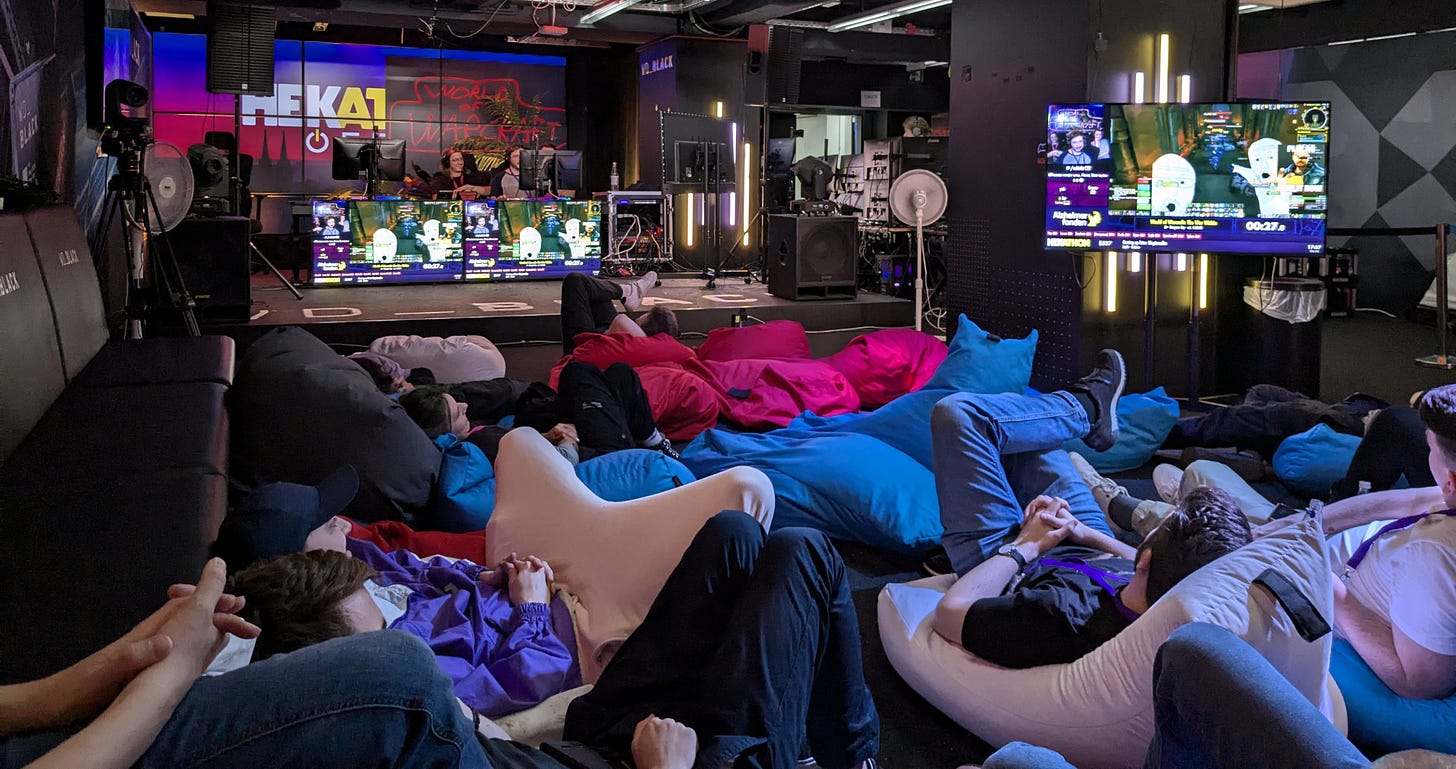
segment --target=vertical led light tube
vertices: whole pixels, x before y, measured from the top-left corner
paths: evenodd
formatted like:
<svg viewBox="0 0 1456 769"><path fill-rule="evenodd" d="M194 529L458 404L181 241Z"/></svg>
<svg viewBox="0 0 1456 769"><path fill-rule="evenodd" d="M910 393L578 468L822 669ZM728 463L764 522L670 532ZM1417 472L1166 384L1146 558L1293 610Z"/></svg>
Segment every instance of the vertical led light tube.
<svg viewBox="0 0 1456 769"><path fill-rule="evenodd" d="M1140 104L1145 103L1146 99L1146 74L1140 70L1133 73L1133 90L1132 99L1133 103Z"/></svg>
<svg viewBox="0 0 1456 769"><path fill-rule="evenodd" d="M1174 270L1180 272L1187 271L1189 266L1188 261L1188 253L1175 253Z"/></svg>
<svg viewBox="0 0 1456 769"><path fill-rule="evenodd" d="M1208 303L1208 286L1209 254L1205 253L1199 253L1199 264L1198 307L1200 310L1207 309Z"/></svg>
<svg viewBox="0 0 1456 769"><path fill-rule="evenodd" d="M743 245L748 247L750 239L750 226L751 222L749 208L751 198L750 189L750 174L751 170L750 159L751 155L749 143L745 142L742 149L742 199Z"/></svg>
<svg viewBox="0 0 1456 769"><path fill-rule="evenodd" d="M1170 35L1166 33L1161 33L1158 39L1157 64L1157 79L1155 84L1156 100L1158 104L1166 104L1169 100L1169 85Z"/></svg>
<svg viewBox="0 0 1456 769"><path fill-rule="evenodd" d="M1134 252L1128 252L1128 264L1127 268L1129 273L1140 273L1142 268L1142 257L1140 253Z"/></svg>
<svg viewBox="0 0 1456 769"><path fill-rule="evenodd" d="M714 101L714 116L720 119L724 117L724 101Z"/></svg>
<svg viewBox="0 0 1456 769"><path fill-rule="evenodd" d="M1178 101L1182 104L1189 104L1192 100L1191 89L1192 87L1191 74L1183 74L1178 77Z"/></svg>
<svg viewBox="0 0 1456 769"><path fill-rule="evenodd" d="M688 193L685 207L687 212L685 243L688 248L693 247L696 224L695 223L695 201L696 195L692 193Z"/></svg>
<svg viewBox="0 0 1456 769"><path fill-rule="evenodd" d="M1115 313L1117 309L1117 252L1109 251L1105 253L1106 295L1105 312L1110 313Z"/></svg>

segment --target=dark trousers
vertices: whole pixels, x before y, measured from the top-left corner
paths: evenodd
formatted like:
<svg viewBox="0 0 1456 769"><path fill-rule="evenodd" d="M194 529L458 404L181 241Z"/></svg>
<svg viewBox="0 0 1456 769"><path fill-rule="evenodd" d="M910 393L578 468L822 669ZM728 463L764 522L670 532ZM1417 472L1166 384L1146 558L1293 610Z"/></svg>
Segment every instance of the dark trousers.
<svg viewBox="0 0 1456 769"><path fill-rule="evenodd" d="M1165 445L1171 448L1194 446L1214 448L1231 446L1255 451L1270 460L1284 438L1303 432L1323 423L1342 433L1360 435L1363 428L1362 417L1371 410L1390 405L1377 399L1357 394L1335 404L1327 404L1273 385L1256 385L1249 390L1242 404L1214 410L1203 416L1179 420Z"/></svg>
<svg viewBox="0 0 1456 769"><path fill-rule="evenodd" d="M615 302L623 297L622 287L612 281L580 273L570 273L563 280L562 285L560 314L562 326L562 341L565 354L570 354L574 348L574 339L577 334L589 332L604 333L619 313Z"/></svg>
<svg viewBox="0 0 1456 769"><path fill-rule="evenodd" d="M647 395L637 373L626 363L614 363L604 371L590 364L572 360L563 368L558 383L557 397L562 421L576 425L580 444L599 454L635 447L652 436L656 429Z"/></svg>
<svg viewBox="0 0 1456 769"><path fill-rule="evenodd" d="M1413 487L1424 487L1436 485L1429 467L1429 447L1426 441L1426 429L1415 409L1404 405L1382 409L1371 421L1352 459L1346 474L1332 489L1331 502L1357 494L1359 481L1370 481L1372 491L1390 489L1403 474Z"/></svg>
<svg viewBox="0 0 1456 769"><path fill-rule="evenodd" d="M768 535L747 515L726 510L704 524L640 625L611 660L592 691L571 703L565 725L565 737L625 753L637 723L649 714L674 718L695 729L699 737L698 768L717 769L724 759L739 755L737 767L784 769L792 768L806 739L819 765L829 769L849 769L878 751L878 715L862 674L859 632L842 561L824 533L791 527Z"/></svg>

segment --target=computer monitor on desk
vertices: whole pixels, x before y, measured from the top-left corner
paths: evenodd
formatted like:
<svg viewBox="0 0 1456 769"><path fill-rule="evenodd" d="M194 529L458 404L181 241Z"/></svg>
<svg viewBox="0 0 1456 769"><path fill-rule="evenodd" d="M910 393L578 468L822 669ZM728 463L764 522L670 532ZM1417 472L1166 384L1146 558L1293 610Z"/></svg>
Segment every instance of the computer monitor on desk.
<svg viewBox="0 0 1456 769"><path fill-rule="evenodd" d="M357 138L336 138L333 145L332 166L332 177L336 180L356 180L362 178L366 179L366 195L373 198L376 194L376 185L379 180L403 181L405 174L406 143L404 139L381 140Z"/></svg>

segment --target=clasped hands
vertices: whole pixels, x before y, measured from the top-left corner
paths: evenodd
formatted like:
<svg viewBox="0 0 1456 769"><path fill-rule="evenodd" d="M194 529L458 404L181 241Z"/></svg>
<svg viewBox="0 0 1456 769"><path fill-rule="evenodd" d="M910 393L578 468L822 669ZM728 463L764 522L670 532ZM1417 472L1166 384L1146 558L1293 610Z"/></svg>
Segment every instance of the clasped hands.
<svg viewBox="0 0 1456 769"><path fill-rule="evenodd" d="M45 693L38 704L47 711L35 714L35 724L43 728L91 719L108 707L126 685L143 671L164 660L183 666L191 677L199 676L225 645L228 633L245 639L258 637L260 629L237 615L245 603L242 597L225 593L226 567L222 559L214 558L207 563L197 584L173 584L168 590L169 600L125 635L77 663L37 683Z"/></svg>
<svg viewBox="0 0 1456 769"><path fill-rule="evenodd" d="M534 555L521 558L513 551L509 557L502 560L495 569L482 571L477 579L483 584L497 589L509 586L509 597L513 605L528 603L548 603L550 599L554 574L549 564Z"/></svg>
<svg viewBox="0 0 1456 769"><path fill-rule="evenodd" d="M1068 501L1062 498L1042 495L1032 500L1025 509L1022 525L1014 544L1029 561L1042 555L1064 541L1082 543L1088 532L1084 524L1071 514Z"/></svg>

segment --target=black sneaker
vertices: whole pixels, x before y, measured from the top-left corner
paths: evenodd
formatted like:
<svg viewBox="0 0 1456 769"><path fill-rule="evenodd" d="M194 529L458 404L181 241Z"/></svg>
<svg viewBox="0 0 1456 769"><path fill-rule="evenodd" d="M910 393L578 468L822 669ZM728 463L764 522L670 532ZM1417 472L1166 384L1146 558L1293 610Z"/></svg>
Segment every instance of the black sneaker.
<svg viewBox="0 0 1456 769"><path fill-rule="evenodd" d="M1097 413L1091 420L1091 428L1083 441L1095 451L1105 451L1113 446L1118 439L1119 427L1116 412L1116 405L1125 388L1126 380L1126 368L1123 358L1116 350L1106 349L1099 352L1098 365L1093 371L1069 387L1069 392L1085 394L1095 403Z"/></svg>
<svg viewBox="0 0 1456 769"><path fill-rule="evenodd" d="M954 568L948 555L943 547L937 546L925 559L921 565L921 569L930 576L940 576L946 574L954 573Z"/></svg>
<svg viewBox="0 0 1456 769"><path fill-rule="evenodd" d="M659 444L650 448L662 453L668 457L675 460L681 460L681 455L674 447L669 439L664 436Z"/></svg>

